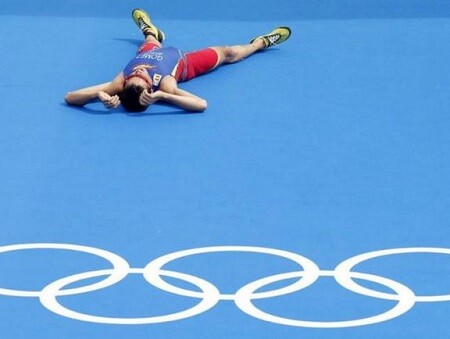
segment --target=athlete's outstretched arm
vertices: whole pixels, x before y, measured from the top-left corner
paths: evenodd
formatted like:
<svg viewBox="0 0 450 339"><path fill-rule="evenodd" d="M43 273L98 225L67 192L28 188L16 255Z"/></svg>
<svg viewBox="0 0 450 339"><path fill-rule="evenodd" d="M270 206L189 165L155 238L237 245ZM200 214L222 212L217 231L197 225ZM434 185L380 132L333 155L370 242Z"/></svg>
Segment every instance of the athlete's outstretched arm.
<svg viewBox="0 0 450 339"><path fill-rule="evenodd" d="M145 90L141 98L140 103L146 105L150 105L159 101L162 101L178 107L188 111L199 112L203 112L207 107L207 101L197 96L182 90L178 89L174 92L170 93L159 90L155 92L150 93Z"/></svg>
<svg viewBox="0 0 450 339"><path fill-rule="evenodd" d="M120 103L118 95L123 89L124 78L121 72L115 79L109 82L80 89L73 91L68 92L65 97L66 103L70 105L81 106L91 102L100 101L108 108L116 108Z"/></svg>
<svg viewBox="0 0 450 339"><path fill-rule="evenodd" d="M207 101L202 98L179 88L175 79L171 77L165 79L165 83L161 86L159 90L153 93L146 92L145 90L141 98L141 104L149 105L158 101L163 101L170 104L181 108L188 111L199 112L206 110L207 106Z"/></svg>

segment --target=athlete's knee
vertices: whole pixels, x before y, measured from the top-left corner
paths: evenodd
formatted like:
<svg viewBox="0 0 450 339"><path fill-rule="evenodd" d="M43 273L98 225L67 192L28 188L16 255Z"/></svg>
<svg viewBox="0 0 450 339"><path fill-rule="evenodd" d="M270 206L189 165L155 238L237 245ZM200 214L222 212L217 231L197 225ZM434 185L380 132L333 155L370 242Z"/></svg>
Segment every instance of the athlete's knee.
<svg viewBox="0 0 450 339"><path fill-rule="evenodd" d="M238 61L239 61L239 55L235 48L228 46L224 46L220 48L220 52L221 58L222 59L224 63L232 63Z"/></svg>

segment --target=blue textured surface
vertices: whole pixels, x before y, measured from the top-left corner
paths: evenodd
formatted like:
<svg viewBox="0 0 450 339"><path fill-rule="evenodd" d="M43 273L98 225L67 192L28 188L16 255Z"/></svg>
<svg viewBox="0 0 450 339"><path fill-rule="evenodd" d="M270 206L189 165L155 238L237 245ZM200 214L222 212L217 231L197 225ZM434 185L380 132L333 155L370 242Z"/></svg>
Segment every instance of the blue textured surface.
<svg viewBox="0 0 450 339"><path fill-rule="evenodd" d="M207 246L240 245L276 248L304 255L327 271L356 254L388 248L419 247L449 248L450 125L449 109L450 11L449 1L286 1L287 6L268 11L269 1L180 1L146 3L133 1L45 1L15 1L5 0L0 10L1 68L0 143L0 245L32 243L69 243L101 248L121 255L134 267L143 267L152 259L174 251ZM294 35L286 44L256 55L239 64L228 66L180 86L209 100L209 109L203 114L187 114L166 106L153 107L143 116L130 116L120 110L110 113L96 103L84 109L69 108L62 102L66 91L112 79L133 54L142 37L129 17L130 10L138 5L149 9L156 23L168 33L167 43L188 50L214 45L242 43L280 24L291 26ZM401 317L374 325L343 329L305 329L262 322L242 313L229 301L193 318L165 324L128 326L94 324L60 317L46 310L37 299L0 296L2 338L286 338L447 338L450 333L446 320L450 311L449 302L419 303ZM255 302L267 311L297 319L328 321L361 318L388 310L394 302L356 295L339 287L328 278L323 278L311 288L294 294ZM59 298L62 303L82 312L108 316L136 317L181 310L198 302L189 298L159 293L134 275L115 286L96 292ZM83 254L49 249L0 254L0 288L39 289L57 278L90 270L109 268L102 260ZM181 260L175 267L183 272L206 278L228 293L257 278L292 269L286 262L256 255L218 253ZM365 270L403 283L418 294L450 294L450 258L443 254L406 254L374 260Z"/></svg>
<svg viewBox="0 0 450 339"><path fill-rule="evenodd" d="M342 19L373 18L442 18L450 16L450 2L443 0L324 0L319 1L303 0L285 0L280 3L271 3L265 0L230 0L226 1L214 0L208 1L194 0L190 1L180 0L163 1L159 0L151 1L138 1L132 0L120 1L100 0L69 0L62 2L58 0L47 0L44 7L39 0L30 0L23 2L18 2L14 0L4 0L0 13L26 15L88 16L101 17L126 17L130 7L151 7L154 15L160 19L193 20L210 20L219 21L230 20L251 21L284 20Z"/></svg>

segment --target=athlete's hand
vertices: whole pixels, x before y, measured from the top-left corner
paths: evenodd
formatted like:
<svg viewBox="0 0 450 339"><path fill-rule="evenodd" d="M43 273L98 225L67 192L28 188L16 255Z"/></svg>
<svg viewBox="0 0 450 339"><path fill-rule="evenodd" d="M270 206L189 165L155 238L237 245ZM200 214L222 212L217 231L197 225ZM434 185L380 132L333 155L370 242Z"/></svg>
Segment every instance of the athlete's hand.
<svg viewBox="0 0 450 339"><path fill-rule="evenodd" d="M161 98L161 92L159 91L153 92L149 92L146 88L141 94L139 100L140 104L146 106L148 106L160 100Z"/></svg>
<svg viewBox="0 0 450 339"><path fill-rule="evenodd" d="M98 93L98 97L103 104L106 108L111 109L117 108L120 104L120 100L118 95L110 96L108 93L101 91Z"/></svg>

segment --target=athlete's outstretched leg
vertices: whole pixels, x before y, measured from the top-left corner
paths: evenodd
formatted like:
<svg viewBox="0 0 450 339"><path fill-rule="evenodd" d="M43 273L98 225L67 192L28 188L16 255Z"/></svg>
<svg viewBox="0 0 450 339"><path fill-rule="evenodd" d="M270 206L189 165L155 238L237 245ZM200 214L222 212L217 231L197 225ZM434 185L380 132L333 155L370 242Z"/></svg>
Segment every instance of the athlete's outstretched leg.
<svg viewBox="0 0 450 339"><path fill-rule="evenodd" d="M139 27L145 38L145 40L138 50L138 53L149 51L158 48L162 47L162 43L165 38L164 32L151 22L149 15L142 9L134 9L132 12L132 16L135 23Z"/></svg>
<svg viewBox="0 0 450 339"><path fill-rule="evenodd" d="M287 27L280 27L267 34L255 38L248 44L243 45L227 46L218 46L212 47L219 54L219 59L216 67L222 64L227 64L236 62L240 61L249 56L260 50L267 48L271 46L279 44L285 41L289 38L291 34L291 30Z"/></svg>
<svg viewBox="0 0 450 339"><path fill-rule="evenodd" d="M133 19L136 24L140 29L144 35L146 39L150 36L154 37L161 44L165 38L165 33L161 30L151 22L150 17L147 12L142 9L137 8L132 11L132 15Z"/></svg>
<svg viewBox="0 0 450 339"><path fill-rule="evenodd" d="M218 57L218 62L216 67L223 64L227 64L237 62L242 60L247 57L264 48L264 42L260 39L259 39L250 44L230 46L219 46L211 47L218 53L219 59Z"/></svg>

